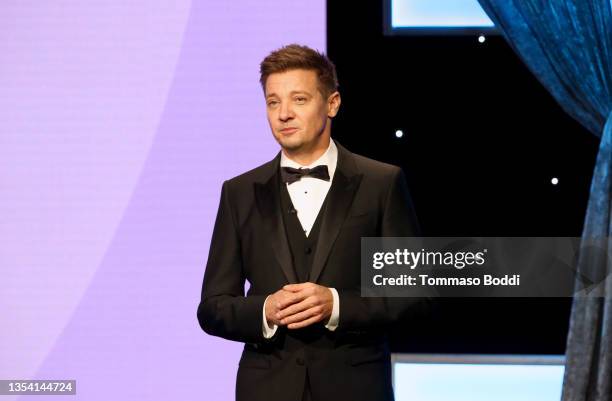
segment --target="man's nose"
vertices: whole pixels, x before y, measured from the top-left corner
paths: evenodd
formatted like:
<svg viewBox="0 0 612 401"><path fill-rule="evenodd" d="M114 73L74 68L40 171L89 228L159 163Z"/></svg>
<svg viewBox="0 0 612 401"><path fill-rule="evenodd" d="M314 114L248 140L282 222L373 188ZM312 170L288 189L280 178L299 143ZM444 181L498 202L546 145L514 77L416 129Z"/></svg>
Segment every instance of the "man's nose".
<svg viewBox="0 0 612 401"><path fill-rule="evenodd" d="M285 121L290 119L294 117L293 111L291 106L289 102L283 102L280 107L279 118L280 120Z"/></svg>

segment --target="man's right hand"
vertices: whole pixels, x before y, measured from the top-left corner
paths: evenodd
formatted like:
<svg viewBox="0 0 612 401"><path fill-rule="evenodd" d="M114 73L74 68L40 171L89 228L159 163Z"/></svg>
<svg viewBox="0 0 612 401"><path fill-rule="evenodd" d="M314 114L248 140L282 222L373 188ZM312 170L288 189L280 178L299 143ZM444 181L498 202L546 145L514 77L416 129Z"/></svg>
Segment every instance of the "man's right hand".
<svg viewBox="0 0 612 401"><path fill-rule="evenodd" d="M280 326L280 319L277 318L277 315L280 310L279 305L285 305L287 306L296 302L294 295L291 291L281 289L276 292L270 295L267 299L265 307L265 313L266 319L269 325L275 324Z"/></svg>

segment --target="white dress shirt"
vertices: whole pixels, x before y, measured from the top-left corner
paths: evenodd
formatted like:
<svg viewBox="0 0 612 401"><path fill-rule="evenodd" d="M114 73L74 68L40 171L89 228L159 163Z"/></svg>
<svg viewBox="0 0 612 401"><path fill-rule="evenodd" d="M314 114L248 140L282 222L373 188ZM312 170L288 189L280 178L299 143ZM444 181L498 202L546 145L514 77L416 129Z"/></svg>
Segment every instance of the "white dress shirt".
<svg viewBox="0 0 612 401"><path fill-rule="evenodd" d="M334 141L330 139L330 143L325 153L318 159L309 165L304 166L290 159L281 151L280 167L305 168L312 168L319 165L327 165L330 180L328 181L306 176L291 184L285 184L298 217L306 236L308 236L324 202L332 183L337 164L338 151ZM330 288L333 298L333 303L332 312L329 321L325 326L328 330L333 331L337 328L339 320L339 297L336 288ZM268 326L265 314L266 297L263 309L263 334L265 338L271 338L275 333L278 327L277 325Z"/></svg>

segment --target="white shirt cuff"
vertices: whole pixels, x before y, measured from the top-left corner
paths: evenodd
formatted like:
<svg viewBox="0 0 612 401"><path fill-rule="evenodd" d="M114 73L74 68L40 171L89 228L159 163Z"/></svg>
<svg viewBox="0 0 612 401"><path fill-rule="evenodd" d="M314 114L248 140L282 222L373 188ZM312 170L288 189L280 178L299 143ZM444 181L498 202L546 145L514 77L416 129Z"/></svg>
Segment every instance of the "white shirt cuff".
<svg viewBox="0 0 612 401"><path fill-rule="evenodd" d="M265 299L262 313L263 319L262 325L264 338L269 339L273 337L276 332L278 325L274 324L271 326L268 325L265 312L267 299L269 298L269 296Z"/></svg>
<svg viewBox="0 0 612 401"><path fill-rule="evenodd" d="M328 288L332 291L333 301L332 312L330 318L328 322L325 326L328 330L333 331L338 327L339 319L339 296L337 290L334 288Z"/></svg>

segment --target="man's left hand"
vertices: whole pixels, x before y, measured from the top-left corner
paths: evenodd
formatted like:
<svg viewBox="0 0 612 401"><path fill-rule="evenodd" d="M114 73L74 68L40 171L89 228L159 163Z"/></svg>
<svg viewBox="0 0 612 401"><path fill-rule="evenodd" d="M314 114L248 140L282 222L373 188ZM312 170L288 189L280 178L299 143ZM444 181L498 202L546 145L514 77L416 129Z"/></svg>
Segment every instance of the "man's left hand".
<svg viewBox="0 0 612 401"><path fill-rule="evenodd" d="M280 305L280 310L277 315L282 325L287 325L288 329L299 329L321 321L328 321L331 315L333 306L333 296L330 288L309 282L304 283L284 285L283 290L289 291L293 293L293 302L287 302L287 305Z"/></svg>

